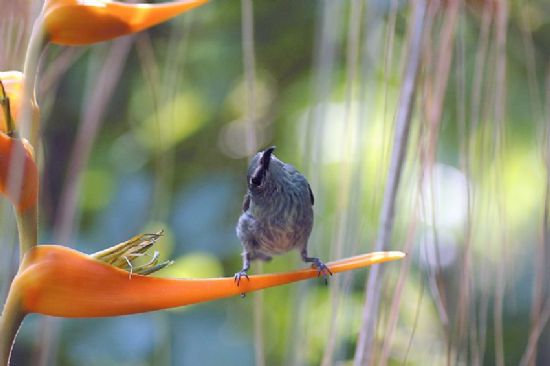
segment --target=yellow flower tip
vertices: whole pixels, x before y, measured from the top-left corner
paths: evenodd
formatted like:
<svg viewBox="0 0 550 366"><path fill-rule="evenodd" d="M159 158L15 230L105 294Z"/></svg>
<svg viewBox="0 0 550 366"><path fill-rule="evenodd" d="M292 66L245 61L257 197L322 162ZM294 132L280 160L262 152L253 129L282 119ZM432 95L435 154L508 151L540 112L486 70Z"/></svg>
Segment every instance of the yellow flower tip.
<svg viewBox="0 0 550 366"><path fill-rule="evenodd" d="M209 0L189 0L169 2L160 4L134 4L103 0L47 0L44 9L44 26L47 37L51 42L62 45L85 45L108 40L121 36L141 31L168 20L184 12L206 3Z"/></svg>
<svg viewBox="0 0 550 366"><path fill-rule="evenodd" d="M24 81L24 76L22 72L18 71L4 71L0 73L0 80L3 87L3 91L0 87L0 102L2 109L0 112L0 132L9 133L13 131L8 131L8 121L6 121L6 111L8 107L12 120L16 126L20 116L23 105ZM33 96L30 101L32 112L32 116L33 120L39 120L39 108ZM9 107L7 104L9 100ZM4 91L6 95L4 97Z"/></svg>
<svg viewBox="0 0 550 366"><path fill-rule="evenodd" d="M13 202L14 205L19 212L23 212L37 205L39 184L38 171L34 158L34 152L32 147L26 140L9 136L4 133L0 132L0 192Z"/></svg>
<svg viewBox="0 0 550 366"><path fill-rule="evenodd" d="M174 263L171 261L165 261L160 263L158 261L160 253L156 251L150 254L150 258L147 262L140 264L136 264L137 260L144 258L149 253L147 253L164 234L164 229L155 233L136 235L128 240L110 247L104 250L91 254L90 257L103 262L130 272L131 275L136 274L148 275L158 271Z"/></svg>
<svg viewBox="0 0 550 366"><path fill-rule="evenodd" d="M405 253L398 251L383 251L381 252L373 252L360 255L343 259L333 262L327 263L327 265L331 270L334 273L356 269L376 264L392 261L398 260L403 258L407 255Z"/></svg>

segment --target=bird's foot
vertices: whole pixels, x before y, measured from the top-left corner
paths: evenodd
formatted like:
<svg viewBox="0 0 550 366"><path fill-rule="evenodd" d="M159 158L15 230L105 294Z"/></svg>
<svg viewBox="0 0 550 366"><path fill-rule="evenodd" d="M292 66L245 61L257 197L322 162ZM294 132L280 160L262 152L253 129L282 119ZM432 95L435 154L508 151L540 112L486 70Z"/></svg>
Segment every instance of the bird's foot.
<svg viewBox="0 0 550 366"><path fill-rule="evenodd" d="M328 284L328 275L332 276L333 274L330 270L320 259L316 258L313 261L313 267L317 268L318 272L318 277L322 275L325 281L325 284Z"/></svg>
<svg viewBox="0 0 550 366"><path fill-rule="evenodd" d="M240 270L242 271L235 273L234 278L234 282L235 282L237 286L239 286L241 279L244 275L249 282L249 277L247 273L248 272L244 270Z"/></svg>

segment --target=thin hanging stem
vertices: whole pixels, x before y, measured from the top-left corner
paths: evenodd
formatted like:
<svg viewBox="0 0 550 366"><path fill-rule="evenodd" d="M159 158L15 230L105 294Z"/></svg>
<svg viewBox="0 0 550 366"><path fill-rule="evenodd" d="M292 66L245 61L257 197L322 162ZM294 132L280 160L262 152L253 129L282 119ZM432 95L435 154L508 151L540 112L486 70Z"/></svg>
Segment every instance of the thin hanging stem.
<svg viewBox="0 0 550 366"><path fill-rule="evenodd" d="M241 24L242 38L242 54L244 67L245 87L246 92L245 111L245 118L246 132L245 141L246 151L249 156L253 155L258 147L257 139L256 118L256 78L255 61L254 38L254 22L253 5L252 0L241 0L241 14L242 20ZM254 295L253 311L255 362L256 366L263 366L266 364L264 343L265 343L263 330L265 329L263 314L264 299L262 292ZM257 267L259 273L263 273L263 267L260 263Z"/></svg>
<svg viewBox="0 0 550 366"><path fill-rule="evenodd" d="M550 252L548 247L549 241L549 220L550 214L549 210L550 200L550 164L548 150L550 146L550 113L545 117L537 87L537 82L538 78L536 70L535 53L532 35L528 30L530 26L529 19L525 10L522 15L523 26L522 31L526 55L529 90L529 98L535 119L539 125L539 132L537 135L543 140L540 144L546 172L546 177L544 205L544 209L541 226L541 234L536 249L535 273L534 278L531 311L531 316L530 335L526 350L531 350L531 358L525 359L529 362L529 366L533 366L537 364L538 337L533 337L541 323L541 318L544 302L548 295L548 289L546 284L550 274L548 261ZM547 85L547 102L550 102L550 85ZM524 354L522 361L526 358ZM550 83L550 78L546 81Z"/></svg>
<svg viewBox="0 0 550 366"><path fill-rule="evenodd" d="M359 216L353 214L353 207L350 196L353 184L352 175L353 167L357 160L355 158L358 154L357 127L358 121L353 117L354 101L359 64L361 32L361 24L363 0L352 0L350 8L347 42L348 46L346 58L347 68L345 109L344 126L343 125L345 139L348 143L342 145L341 153L344 158L340 165L340 188L337 202L338 206L337 211L338 221L334 246L332 252L335 257L342 257L345 245L351 241L353 234L350 229L351 223L351 218ZM321 365L324 366L333 364L336 350L338 335L338 318L343 289L342 281L333 281L331 288L331 302L332 306L329 330ZM352 200L359 200L358 196L354 195Z"/></svg>
<svg viewBox="0 0 550 366"><path fill-rule="evenodd" d="M405 72L404 80L402 85L399 108L396 118L396 131L387 182L376 245L377 250L389 247L389 242L392 230L395 211L395 203L401 174L407 148L418 75L419 70L427 4L426 0L416 0L413 15L414 23L409 50L409 60ZM366 287L366 299L363 311L362 324L357 344L354 362L356 366L367 365L373 361L373 350L376 322L381 295L381 287L383 274L381 266L373 266Z"/></svg>
<svg viewBox="0 0 550 366"><path fill-rule="evenodd" d="M242 32L243 58L245 78L246 88L246 118L247 132L245 141L248 154L253 154L257 148L256 121L256 102L255 97L256 93L255 88L256 79L254 41L254 31L253 4L251 0L241 0L242 18Z"/></svg>

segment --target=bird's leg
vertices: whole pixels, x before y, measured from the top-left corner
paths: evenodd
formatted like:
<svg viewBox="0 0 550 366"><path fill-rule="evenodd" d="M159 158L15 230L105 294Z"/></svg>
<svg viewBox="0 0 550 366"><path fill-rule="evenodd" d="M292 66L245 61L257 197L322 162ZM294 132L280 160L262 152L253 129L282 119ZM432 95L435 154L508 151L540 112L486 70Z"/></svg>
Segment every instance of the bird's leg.
<svg viewBox="0 0 550 366"><path fill-rule="evenodd" d="M309 263L313 263L313 264L318 270L318 277L322 274L325 280L325 283L328 283L327 277L327 273L328 274L332 276L332 272L330 270L319 258L313 257L308 257L307 254L307 248L304 248L301 252L301 256L304 262Z"/></svg>
<svg viewBox="0 0 550 366"><path fill-rule="evenodd" d="M241 278L244 276L245 277L246 277L248 281L249 279L247 272L249 270L251 257L249 252L245 251L242 256L243 258L243 266L240 272L235 273L234 278L235 283L236 282L237 286L239 286Z"/></svg>

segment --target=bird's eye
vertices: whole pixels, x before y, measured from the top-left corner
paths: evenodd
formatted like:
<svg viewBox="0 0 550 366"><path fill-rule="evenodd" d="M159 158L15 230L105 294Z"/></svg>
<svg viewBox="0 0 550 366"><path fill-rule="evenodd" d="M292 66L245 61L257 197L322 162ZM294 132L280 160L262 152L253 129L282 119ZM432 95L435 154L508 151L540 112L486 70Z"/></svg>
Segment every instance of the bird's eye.
<svg viewBox="0 0 550 366"><path fill-rule="evenodd" d="M250 179L251 186L252 185L253 185L257 187L261 185L262 181L262 178L259 176L255 176Z"/></svg>

